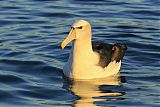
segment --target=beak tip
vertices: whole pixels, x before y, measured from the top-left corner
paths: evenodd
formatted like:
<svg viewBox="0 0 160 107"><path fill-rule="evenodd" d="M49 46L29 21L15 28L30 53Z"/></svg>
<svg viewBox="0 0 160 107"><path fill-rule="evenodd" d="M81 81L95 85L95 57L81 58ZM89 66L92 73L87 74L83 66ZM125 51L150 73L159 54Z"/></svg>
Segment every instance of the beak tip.
<svg viewBox="0 0 160 107"><path fill-rule="evenodd" d="M64 49L64 45L62 43L61 45L61 49Z"/></svg>

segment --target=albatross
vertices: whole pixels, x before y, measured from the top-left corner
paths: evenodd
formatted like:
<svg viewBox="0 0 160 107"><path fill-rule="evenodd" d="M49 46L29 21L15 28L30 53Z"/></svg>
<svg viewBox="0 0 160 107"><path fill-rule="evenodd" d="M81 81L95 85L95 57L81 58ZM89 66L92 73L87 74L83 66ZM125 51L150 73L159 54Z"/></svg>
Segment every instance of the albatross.
<svg viewBox="0 0 160 107"><path fill-rule="evenodd" d="M78 20L72 25L69 34L66 39L65 38L61 44L61 48L63 49L66 45L72 41L72 46L68 61L67 62L64 66L63 68L63 72L65 76L74 79L88 79L105 78L114 75L118 74L121 66L121 62L127 48L127 46L123 44L118 43L114 44L110 44L101 42L92 42L92 35L91 26L88 21L82 20Z"/></svg>

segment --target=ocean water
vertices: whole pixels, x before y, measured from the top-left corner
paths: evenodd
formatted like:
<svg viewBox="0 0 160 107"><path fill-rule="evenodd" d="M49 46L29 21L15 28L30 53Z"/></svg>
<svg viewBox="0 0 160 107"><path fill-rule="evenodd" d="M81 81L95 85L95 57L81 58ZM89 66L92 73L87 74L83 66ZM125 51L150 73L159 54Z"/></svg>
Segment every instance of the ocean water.
<svg viewBox="0 0 160 107"><path fill-rule="evenodd" d="M1 0L0 3L0 107L159 107L160 105L160 6L160 0L80 0ZM104 80L86 81L70 81L63 77L62 68L67 60L70 51L71 45L67 46L63 51L60 47L61 42L67 35L73 22L79 19L85 19L91 23L93 31L93 40L102 41L108 43L123 43L127 45L128 49L122 63L120 78L116 79L112 78L108 78Z"/></svg>

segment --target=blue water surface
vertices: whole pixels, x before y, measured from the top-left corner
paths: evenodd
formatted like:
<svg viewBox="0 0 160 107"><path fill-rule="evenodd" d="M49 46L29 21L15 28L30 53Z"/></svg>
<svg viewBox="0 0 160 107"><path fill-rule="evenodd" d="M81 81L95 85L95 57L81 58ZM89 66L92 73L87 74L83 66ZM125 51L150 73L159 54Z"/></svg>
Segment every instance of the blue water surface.
<svg viewBox="0 0 160 107"><path fill-rule="evenodd" d="M1 0L0 3L0 107L116 107L160 107L160 6L160 0L80 0ZM108 43L123 43L127 45L128 49L122 62L121 75L121 83L116 83L120 80L114 80L108 83L108 85L103 83L93 84L89 82L79 81L75 82L67 80L63 77L62 68L65 62L67 61L71 46L71 44L63 50L60 47L61 42L67 35L73 22L79 19L83 19L87 20L91 23L93 30L93 40L102 41Z"/></svg>

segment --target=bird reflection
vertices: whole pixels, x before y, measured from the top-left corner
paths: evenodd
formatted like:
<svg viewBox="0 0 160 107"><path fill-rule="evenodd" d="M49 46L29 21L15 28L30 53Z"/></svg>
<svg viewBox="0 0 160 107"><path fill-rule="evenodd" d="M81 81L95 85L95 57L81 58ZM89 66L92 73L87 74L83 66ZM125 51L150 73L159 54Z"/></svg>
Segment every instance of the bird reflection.
<svg viewBox="0 0 160 107"><path fill-rule="evenodd" d="M101 101L122 100L124 99L119 97L125 94L123 93L125 92L118 92L120 91L116 92L111 90L101 89L101 87L108 86L119 86L121 83L120 79L118 75L115 75L107 78L100 79L86 80L73 80L69 87L70 91L76 95L76 96L80 96L79 97L78 101L77 99L74 106L77 107L103 107L105 106L96 105L96 102ZM118 97L120 98L117 98Z"/></svg>

